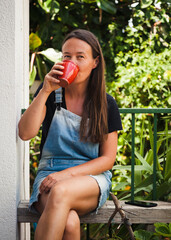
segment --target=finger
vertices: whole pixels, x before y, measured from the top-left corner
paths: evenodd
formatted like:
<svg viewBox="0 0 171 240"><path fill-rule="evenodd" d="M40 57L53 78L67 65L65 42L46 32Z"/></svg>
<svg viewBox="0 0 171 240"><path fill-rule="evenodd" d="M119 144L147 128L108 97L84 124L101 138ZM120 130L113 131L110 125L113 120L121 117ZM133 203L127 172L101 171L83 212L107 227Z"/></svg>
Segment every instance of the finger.
<svg viewBox="0 0 171 240"><path fill-rule="evenodd" d="M58 75L62 75L63 73L64 72L58 69L52 69L49 73L49 75L53 75L51 76L56 75L54 76Z"/></svg>
<svg viewBox="0 0 171 240"><path fill-rule="evenodd" d="M53 176L52 174L49 174L42 182L39 189L41 192L45 191L46 187L48 190L48 186L52 184L50 183L54 181Z"/></svg>
<svg viewBox="0 0 171 240"><path fill-rule="evenodd" d="M41 186L40 184L39 188L40 193L41 195L44 190L44 187L41 182Z"/></svg>
<svg viewBox="0 0 171 240"><path fill-rule="evenodd" d="M54 179L53 181L52 181L45 187L44 192L48 193L56 182Z"/></svg>
<svg viewBox="0 0 171 240"><path fill-rule="evenodd" d="M46 80L49 82L57 84L60 83L60 82L61 81L53 76L48 76L50 75L46 76Z"/></svg>
<svg viewBox="0 0 171 240"><path fill-rule="evenodd" d="M64 63L62 62L58 62L54 64L54 66L61 65L59 66L63 66Z"/></svg>
<svg viewBox="0 0 171 240"><path fill-rule="evenodd" d="M49 80L49 82L57 84L61 83L60 82L60 80L53 77L52 76Z"/></svg>
<svg viewBox="0 0 171 240"><path fill-rule="evenodd" d="M60 63L55 63L57 64L53 65L52 70L55 69L62 69L60 70L64 69L63 63L62 62Z"/></svg>
<svg viewBox="0 0 171 240"><path fill-rule="evenodd" d="M46 187L46 186L48 183L49 182L49 178L47 176L42 182L39 188L40 193L42 193Z"/></svg>

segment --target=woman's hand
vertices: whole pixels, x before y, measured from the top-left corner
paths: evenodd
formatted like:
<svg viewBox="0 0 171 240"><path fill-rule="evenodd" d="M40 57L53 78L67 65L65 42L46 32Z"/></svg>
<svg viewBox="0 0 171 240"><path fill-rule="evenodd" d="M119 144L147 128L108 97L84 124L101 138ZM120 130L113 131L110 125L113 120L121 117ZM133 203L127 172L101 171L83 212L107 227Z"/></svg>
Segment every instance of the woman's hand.
<svg viewBox="0 0 171 240"><path fill-rule="evenodd" d="M48 193L55 183L56 184L58 182L59 182L64 179L72 177L71 176L71 175L67 173L63 173L65 172L63 171L59 172L56 172L48 175L42 182L39 188L40 194L42 194L44 192Z"/></svg>
<svg viewBox="0 0 171 240"><path fill-rule="evenodd" d="M60 71L64 69L63 63L61 62L57 63L52 67L52 68L49 73L47 73L45 77L43 86L42 90L46 92L50 93L55 90L59 88L60 87L59 85L60 81L57 77L59 76L57 75L62 75L63 73L64 72Z"/></svg>

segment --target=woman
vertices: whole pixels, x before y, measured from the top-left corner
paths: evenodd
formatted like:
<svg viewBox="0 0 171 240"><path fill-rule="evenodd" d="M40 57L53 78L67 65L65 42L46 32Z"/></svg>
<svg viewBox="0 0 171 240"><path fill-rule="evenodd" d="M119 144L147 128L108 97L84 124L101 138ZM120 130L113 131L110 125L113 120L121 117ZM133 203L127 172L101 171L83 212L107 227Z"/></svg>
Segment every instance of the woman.
<svg viewBox="0 0 171 240"><path fill-rule="evenodd" d="M19 123L19 136L24 140L28 140L36 136L42 123L43 123L41 149L41 156L37 176L34 183L32 195L30 201L30 209L42 213L36 229L35 236L35 240L57 240L61 239L66 240L76 240L80 239L80 225L79 216L98 209L104 204L108 196L111 184L111 175L110 170L114 164L117 148L117 131L122 129L119 112L114 99L105 92L104 67L104 61L99 42L91 32L85 30L77 29L68 34L63 43L62 48L63 59L71 60L79 66L79 71L77 76L73 83L62 89L62 101L61 110L57 110L54 102L55 90L60 89L58 76L62 74L63 66L62 62L56 63L45 77L43 85L38 90L32 103L23 115Z"/></svg>

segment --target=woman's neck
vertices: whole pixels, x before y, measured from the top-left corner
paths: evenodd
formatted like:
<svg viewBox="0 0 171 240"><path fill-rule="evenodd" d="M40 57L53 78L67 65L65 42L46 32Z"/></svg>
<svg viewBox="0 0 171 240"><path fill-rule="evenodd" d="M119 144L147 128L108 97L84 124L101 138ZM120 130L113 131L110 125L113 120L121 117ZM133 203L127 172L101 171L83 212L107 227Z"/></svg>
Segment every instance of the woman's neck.
<svg viewBox="0 0 171 240"><path fill-rule="evenodd" d="M86 92L86 88L84 88L81 86L75 85L75 87L73 83L73 87L69 86L66 88L65 89L65 99L67 110L68 110L80 116L82 116L84 100L85 100Z"/></svg>
<svg viewBox="0 0 171 240"><path fill-rule="evenodd" d="M71 84L73 85L69 85L66 89L65 87L65 95L69 96L69 98L80 99L85 98L86 94L87 86L83 86L83 84Z"/></svg>

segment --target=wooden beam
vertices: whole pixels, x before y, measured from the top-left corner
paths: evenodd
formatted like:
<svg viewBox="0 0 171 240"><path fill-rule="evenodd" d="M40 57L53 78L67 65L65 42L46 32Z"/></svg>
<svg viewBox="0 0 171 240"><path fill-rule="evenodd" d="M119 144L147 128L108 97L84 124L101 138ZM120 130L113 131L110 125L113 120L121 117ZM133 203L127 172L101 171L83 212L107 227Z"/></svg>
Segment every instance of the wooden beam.
<svg viewBox="0 0 171 240"><path fill-rule="evenodd" d="M140 224L138 223L151 224L157 222L171 223L171 203L167 202L157 201L152 201L157 203L157 205L158 206L149 208L141 207L125 204L124 201L120 201L123 210L125 210L126 214L129 219L131 223ZM104 206L98 211L98 214L94 213L90 213L82 217L80 217L81 223L107 223L110 217L113 213L115 209L114 203L111 200L106 202ZM37 222L39 219L40 215L29 212L28 207L28 201L22 200L19 204L17 212L18 222ZM118 212L112 222L113 223L120 224L121 222L121 218Z"/></svg>

